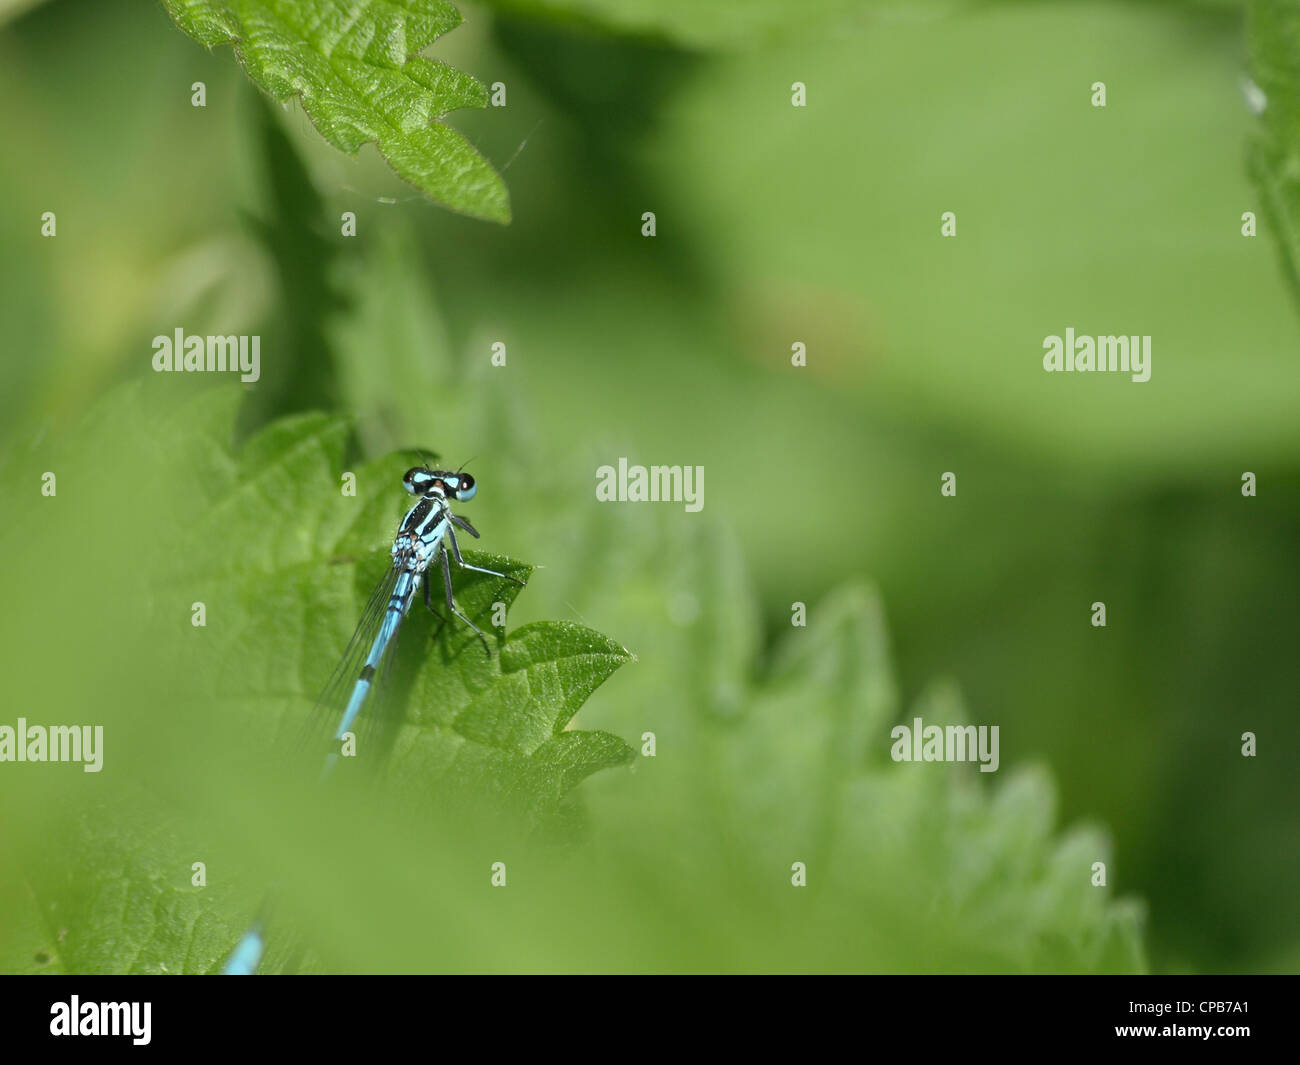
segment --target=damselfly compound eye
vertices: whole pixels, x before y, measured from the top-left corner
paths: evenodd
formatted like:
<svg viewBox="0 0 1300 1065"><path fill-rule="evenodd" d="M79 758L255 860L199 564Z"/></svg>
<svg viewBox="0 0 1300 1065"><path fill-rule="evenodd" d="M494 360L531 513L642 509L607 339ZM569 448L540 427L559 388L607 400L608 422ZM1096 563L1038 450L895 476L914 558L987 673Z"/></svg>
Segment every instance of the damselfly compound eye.
<svg viewBox="0 0 1300 1065"><path fill-rule="evenodd" d="M433 474L427 469L420 467L413 467L406 472L403 477L403 486L407 492L416 495L422 495L426 491L433 479Z"/></svg>

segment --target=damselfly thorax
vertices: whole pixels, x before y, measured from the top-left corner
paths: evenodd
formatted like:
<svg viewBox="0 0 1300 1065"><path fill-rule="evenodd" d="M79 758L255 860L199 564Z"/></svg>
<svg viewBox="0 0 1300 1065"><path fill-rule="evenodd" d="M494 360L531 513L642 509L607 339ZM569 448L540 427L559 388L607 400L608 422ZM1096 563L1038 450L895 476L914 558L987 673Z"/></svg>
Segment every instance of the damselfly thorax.
<svg viewBox="0 0 1300 1065"><path fill-rule="evenodd" d="M411 568L415 574L423 574L435 557L442 539L446 532L445 524L450 513L445 499L436 497L424 497L411 508L403 520L393 544L391 554L395 566Z"/></svg>

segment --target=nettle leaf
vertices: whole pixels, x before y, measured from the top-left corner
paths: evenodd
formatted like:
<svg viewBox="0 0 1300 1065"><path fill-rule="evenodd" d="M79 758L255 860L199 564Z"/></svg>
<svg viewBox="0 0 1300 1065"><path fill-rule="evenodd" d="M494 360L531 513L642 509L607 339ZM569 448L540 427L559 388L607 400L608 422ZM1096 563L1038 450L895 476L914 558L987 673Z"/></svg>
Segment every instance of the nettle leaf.
<svg viewBox="0 0 1300 1065"><path fill-rule="evenodd" d="M755 659L753 642L742 638L706 672L697 663L722 620L733 633L752 632L757 606L728 537L706 523L599 514L577 545L587 566L613 576L598 587L571 586L553 593L631 634L640 656L635 704L623 698L614 709L620 730L652 730L658 738L658 757L637 762L637 789L622 788L615 777L593 782L590 810L598 847L644 836L671 850L674 869L711 868L720 905L736 906L735 927L717 926L729 952L743 951L760 923L772 953L729 954L735 966L894 971L1142 971L1141 906L1092 883L1092 863L1106 861L1111 884L1117 875L1106 833L1087 826L1056 834L1054 789L1048 773L1034 767L981 773L975 764L896 763L889 757L894 723L959 724L970 721L954 685L936 684L903 714L894 681L882 604L870 586L851 584L808 606L806 628L790 628L768 655ZM789 877L794 860L804 862L815 909L800 906ZM659 905L704 913L711 902L680 898ZM699 881L686 879L692 892L709 892Z"/></svg>
<svg viewBox="0 0 1300 1065"><path fill-rule="evenodd" d="M280 102L297 97L318 131L334 146L353 155L366 143L374 143L395 171L427 196L461 213L501 223L510 220L508 193L500 176L460 133L440 121L449 111L486 105L486 90L474 77L416 54L462 21L458 10L445 0L408 0L401 4L363 0L163 0L179 28L209 48L230 43L250 79Z"/></svg>
<svg viewBox="0 0 1300 1065"><path fill-rule="evenodd" d="M471 633L472 645L444 627L438 638L440 654L453 668L426 671L392 755L393 774L401 781L425 782L445 774L453 780L466 773L479 780L488 780L500 795L531 804L548 813L574 785L600 769L630 764L634 753L624 742L605 732L565 731L572 717L595 688L632 657L624 648L586 627L570 623L539 622L515 631L501 644L499 654L489 659ZM477 556L487 566L500 561L492 556ZM453 641L462 647L454 653L450 648Z"/></svg>
<svg viewBox="0 0 1300 1065"><path fill-rule="evenodd" d="M1261 95L1255 104L1262 107L1249 147L1249 170L1261 198L1261 206L1275 233L1287 278L1296 296L1300 299L1300 8L1288 0L1253 0L1249 9L1249 39L1253 82Z"/></svg>
<svg viewBox="0 0 1300 1065"><path fill-rule="evenodd" d="M805 734L805 779L821 786L789 789L800 798L783 810L764 804L767 821L787 831L785 854L798 841L827 878L827 895L871 898L879 920L905 923L917 920L916 898L926 898L925 926L914 931L918 939L940 931L953 959L947 967L1019 971L1134 971L1143 968L1139 909L1091 883L1092 862L1110 859L1108 840L1096 829L1058 843L1053 834L1055 800L1050 777L1040 769L983 774L972 764L892 763L890 730L898 715L881 603L871 589L852 585L809 610L815 621L787 637L778 651L779 666L755 705L755 738L742 748L734 779L755 780L787 744L794 724ZM941 684L926 693L903 719L947 726L971 724L955 687ZM917 968L918 956L905 950L898 964Z"/></svg>
<svg viewBox="0 0 1300 1065"><path fill-rule="evenodd" d="M391 872L394 848L411 845L396 829L379 844L345 827L350 789L331 796L295 788L277 741L295 733L346 644L374 580L389 562L386 544L409 500L399 485L412 456L397 454L354 467L347 462L350 423L341 418L309 414L274 422L236 449L231 441L240 390L216 387L185 401L132 385L106 400L73 454L96 454L96 486L109 498L130 491L105 529L138 546L123 576L149 574L148 646L158 645L155 659L125 655L122 693L104 688L95 709L112 744L104 773L72 781L96 796L94 817L44 815L48 840L18 856L17 918L0 942L7 968L38 972L208 972L216 970L257 909L264 884L281 874L325 881L319 855L335 861L339 838L376 849L366 864L372 878ZM483 804L509 814L503 830L567 828L575 811L573 790L593 773L630 764L634 752L616 735L569 728L577 708L631 655L619 644L580 624L541 621L508 632L504 615L522 588L494 576L454 573L458 604L492 638L492 653L458 620L443 625L418 603L402 630L388 703L401 710L390 762L379 761L376 801L410 819L429 806L442 814ZM296 802L323 824L313 804L334 804L325 852L275 826L293 823ZM268 948L267 971L303 968L293 937L280 930ZM533 567L499 555L466 551L466 559L527 580ZM188 881L194 860L208 861L214 880L202 891ZM286 821L267 824L266 802L284 801ZM191 602L204 604L208 624L193 629L188 616ZM115 596L110 618L139 621ZM343 493L348 474L355 475L356 495ZM428 842L430 862L443 851Z"/></svg>
<svg viewBox="0 0 1300 1065"><path fill-rule="evenodd" d="M356 495L341 492L349 423L337 417L305 415L276 422L248 441L202 519L208 527L250 531L238 553L223 557L219 571L205 575L203 593L212 610L233 620L203 656L215 665L209 677L223 699L240 708L252 730L286 718L291 730L307 711L341 653L374 586L391 563L387 544L410 499L400 489L401 474L414 461L411 453L391 455L355 470ZM521 586L504 579L453 567L456 600L463 614L495 639L491 655L470 628L455 618L442 622L417 602L399 633L391 694L406 708L393 745L389 775L426 793L443 785L454 791L482 787L518 798L525 811L540 818L587 773L632 761L632 749L605 733L572 733L565 738L559 758L553 744L591 693L631 656L621 645L583 626L565 622L536 622L507 635L503 621ZM527 581L533 567L498 555L465 550L465 561ZM446 617L439 570L430 571L432 605ZM232 660L244 664L237 672L222 666Z"/></svg>

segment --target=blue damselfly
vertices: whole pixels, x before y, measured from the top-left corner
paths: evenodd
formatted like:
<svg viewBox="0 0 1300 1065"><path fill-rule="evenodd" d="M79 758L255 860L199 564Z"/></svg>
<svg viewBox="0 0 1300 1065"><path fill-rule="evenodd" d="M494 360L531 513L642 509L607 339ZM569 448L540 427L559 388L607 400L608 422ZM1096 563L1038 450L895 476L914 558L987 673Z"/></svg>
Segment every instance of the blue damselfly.
<svg viewBox="0 0 1300 1065"><path fill-rule="evenodd" d="M468 502L478 490L472 475L418 466L407 470L402 479L403 488L418 499L401 521L391 548L391 564L370 597L343 657L318 701L312 718L333 724L333 737L321 778L328 777L339 757L339 746L348 740L367 703L378 671L390 662L398 631L422 587L426 606L433 612L427 571L436 563L440 565L447 609L477 634L490 655L487 637L458 607L454 598L450 565L523 584L517 577L468 563L463 557L455 534L458 528L477 538L479 534L466 519L451 512L451 501ZM261 960L265 935L260 919L241 939L223 967L222 974L241 975L254 973ZM343 692L348 692L346 703L339 709Z"/></svg>

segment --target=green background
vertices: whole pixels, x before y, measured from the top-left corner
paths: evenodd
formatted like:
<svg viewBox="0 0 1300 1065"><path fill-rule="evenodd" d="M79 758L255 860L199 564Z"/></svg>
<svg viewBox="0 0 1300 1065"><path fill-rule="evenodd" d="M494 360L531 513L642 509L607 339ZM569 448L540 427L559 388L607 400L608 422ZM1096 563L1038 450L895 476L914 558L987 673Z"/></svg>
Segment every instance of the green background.
<svg viewBox="0 0 1300 1065"><path fill-rule="evenodd" d="M467 20L430 53L508 91L508 106L450 117L505 175L515 218L507 228L459 217L421 200L367 147L353 160L323 145L298 110L263 103L226 48L209 53L178 32L160 6L59 1L11 19L0 37L1 406L12 592L2 607L9 723L18 716L117 722L141 744L97 778L56 767L0 767L3 893L5 969L48 965L46 892L96 915L61 962L75 971L157 968L101 925L109 880L189 883L156 834L229 856L210 895L232 891L185 959L198 972L214 965L255 905L256 885L301 857L300 902L326 969L742 969L1294 971L1300 963L1300 819L1295 784L1300 325L1269 227L1243 238L1241 213L1262 210L1244 165L1251 126L1242 10L1234 4L813 5L797 20L780 5L669 5L607 21L609 4L461 4ZM331 879L264 804L291 798L232 773L242 734L222 725L222 703L170 673L127 609L159 564L183 601L176 623L189 638L187 572L267 531L184 522L188 490L202 496L204 438L177 411L213 382L152 375L150 338L182 325L189 333L261 333L264 376L239 413L240 439L279 416L320 408L355 418L358 460L417 443L472 465L482 489L470 512L489 550L542 565L510 618L580 620L637 655L583 706L578 723L639 743L654 730L659 753L582 784L582 823L554 839L517 841L507 897L488 891L486 871L517 827L371 821L373 797L296 814L346 844L348 875ZM1001 727L1001 770L889 764L887 726L916 708ZM593 471L619 458L706 467L705 511L597 504ZM1043 373L1041 341L1066 331L1152 335L1152 380ZM68 817L106 799L177 817L127 833L149 874ZM136 380L159 418L124 444L120 409L96 437L90 410ZM309 639L274 647L318 686L331 664ZM829 634L849 633L830 679L799 662ZM40 510L39 472L61 457L58 518ZM790 862L816 853L805 895L789 887ZM207 665L239 672L239 645L216 643ZM858 777L832 768L846 736L863 760ZM871 711L846 732L830 725L847 702ZM1109 890L1086 884L1096 859L1108 861ZM1050 853L1075 881L1051 892ZM809 604L808 632L790 629L793 602ZM357 212L358 237L339 236L340 212ZM44 210L58 212L58 238L39 236ZM957 212L958 236L939 237L942 211ZM790 107L791 82L807 83L808 107ZM939 496L942 472L957 473L957 497ZM1258 497L1241 497L1242 471L1258 475ZM658 236L641 237L641 212L656 212ZM807 368L790 366L792 342L807 344ZM1088 623L1095 600L1107 603L1107 628ZM337 469L304 468L331 492ZM493 342L507 344L507 368L489 365ZM1092 82L1106 82L1107 107L1090 106ZM189 106L196 80L207 83L207 108ZM282 609L272 589L250 611Z"/></svg>

